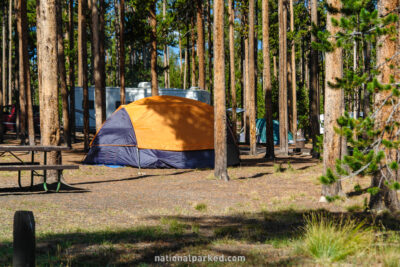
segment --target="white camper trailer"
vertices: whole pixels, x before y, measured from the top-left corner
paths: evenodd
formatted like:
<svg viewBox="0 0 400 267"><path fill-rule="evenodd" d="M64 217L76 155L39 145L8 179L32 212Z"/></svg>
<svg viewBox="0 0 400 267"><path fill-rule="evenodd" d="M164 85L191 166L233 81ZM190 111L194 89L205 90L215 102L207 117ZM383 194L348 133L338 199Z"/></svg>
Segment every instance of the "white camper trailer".
<svg viewBox="0 0 400 267"><path fill-rule="evenodd" d="M173 88L168 88L166 89L159 89L159 95L165 95L178 96L196 100L209 104L210 104L210 92L203 90L192 89L185 90ZM140 82L138 88L126 88L126 103L130 103L145 97L151 96L151 92L150 83L146 82ZM120 105L120 87L106 87L106 117L108 118ZM75 87L75 126L77 131L82 131L83 127L83 91L81 87ZM89 97L89 123L91 131L95 130L95 112L94 108L95 92L94 87L89 87L88 93Z"/></svg>

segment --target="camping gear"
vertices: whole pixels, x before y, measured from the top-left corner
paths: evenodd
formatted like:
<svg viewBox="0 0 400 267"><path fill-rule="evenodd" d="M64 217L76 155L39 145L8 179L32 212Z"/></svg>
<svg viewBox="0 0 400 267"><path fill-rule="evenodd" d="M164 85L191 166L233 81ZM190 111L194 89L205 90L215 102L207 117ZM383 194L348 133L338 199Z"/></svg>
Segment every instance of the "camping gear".
<svg viewBox="0 0 400 267"><path fill-rule="evenodd" d="M212 106L196 100L173 96L154 96L141 99L126 105L120 106L103 125L90 144L90 149L84 161L87 164L117 165L147 168L212 168L214 164L214 110ZM239 152L230 127L227 127L228 159L228 165L235 165L239 163Z"/></svg>

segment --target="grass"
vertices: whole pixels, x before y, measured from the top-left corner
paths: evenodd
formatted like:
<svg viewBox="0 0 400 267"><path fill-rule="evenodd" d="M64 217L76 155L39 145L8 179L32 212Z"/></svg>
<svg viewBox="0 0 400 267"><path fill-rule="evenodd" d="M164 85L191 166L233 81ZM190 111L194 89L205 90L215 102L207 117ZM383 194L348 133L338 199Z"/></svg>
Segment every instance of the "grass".
<svg viewBox="0 0 400 267"><path fill-rule="evenodd" d="M274 164L274 173L281 173L285 171L285 170L282 165L281 163L277 164Z"/></svg>
<svg viewBox="0 0 400 267"><path fill-rule="evenodd" d="M177 235L182 235L184 232L186 228L188 228L189 227L185 224L181 223L176 219L174 218L168 218L164 217L160 219L161 224L168 226L168 230L170 234Z"/></svg>
<svg viewBox="0 0 400 267"><path fill-rule="evenodd" d="M370 249L375 237L375 235L371 228L365 226L364 222L358 222L355 220L341 218L339 219L330 218L322 214L317 214L313 213L305 218L306 224L304 227L304 236L301 242L300 250L320 263L330 263L344 260L349 256L360 254L369 249Z"/></svg>
<svg viewBox="0 0 400 267"><path fill-rule="evenodd" d="M153 263L154 255L216 255L246 255L246 265L258 266L269 265L285 266L290 265L312 266L319 265L351 265L358 266L372 262L382 266L399 266L400 258L400 237L397 231L385 230L384 223L381 228L372 228L359 221L324 211L312 211L293 208L274 212L265 210L258 213L244 212L223 216L171 216L159 217L156 226L139 226L128 228L115 229L110 227L102 230L93 230L82 228L60 233L38 233L37 238L38 249L37 258L37 266L78 266L85 265L110 266L119 265L136 266ZM0 266L9 266L12 262L12 242L0 238ZM201 266L212 266L217 263L205 263ZM216 265L233 266L237 265L219 263Z"/></svg>
<svg viewBox="0 0 400 267"><path fill-rule="evenodd" d="M200 203L196 204L194 208L196 208L194 209L201 212L205 212L207 209L207 205L204 203Z"/></svg>

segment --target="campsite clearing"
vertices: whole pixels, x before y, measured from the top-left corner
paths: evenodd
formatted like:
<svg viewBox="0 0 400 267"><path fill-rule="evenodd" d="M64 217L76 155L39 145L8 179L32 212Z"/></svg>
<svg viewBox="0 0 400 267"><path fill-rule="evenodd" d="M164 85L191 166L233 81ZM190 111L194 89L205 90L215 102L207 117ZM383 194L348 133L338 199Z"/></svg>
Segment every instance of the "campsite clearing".
<svg viewBox="0 0 400 267"><path fill-rule="evenodd" d="M79 264L106 265L125 265L154 264L154 257L158 255L244 255L247 261L242 265L291 264L314 265L314 261L306 255L297 252L297 247L304 223L304 214L308 214L311 210L324 209L335 216L342 212L362 210L365 195L355 194L351 197L331 203L319 203L320 185L317 179L322 171L321 163L304 154L289 158L279 158L274 162L264 162L261 154L257 157L243 156L242 166L229 168L230 182L217 181L213 176L213 170L144 169L140 176L135 168L114 168L84 165L74 171L64 171L64 176L70 187L63 188L59 193L44 193L40 184L35 191L19 190L14 173L1 173L0 197L2 201L0 231L0 265L10 265L12 261L12 227L13 215L16 210L33 210L36 222L38 265L49 264L74 266ZM63 164L78 164L85 156L80 143L70 152L63 153ZM355 179L344 184L345 192L352 192L358 181ZM366 188L369 180L359 180L361 188ZM25 173L23 181L28 182L28 173ZM238 262L225 264L236 266ZM204 261L203 265L213 265Z"/></svg>

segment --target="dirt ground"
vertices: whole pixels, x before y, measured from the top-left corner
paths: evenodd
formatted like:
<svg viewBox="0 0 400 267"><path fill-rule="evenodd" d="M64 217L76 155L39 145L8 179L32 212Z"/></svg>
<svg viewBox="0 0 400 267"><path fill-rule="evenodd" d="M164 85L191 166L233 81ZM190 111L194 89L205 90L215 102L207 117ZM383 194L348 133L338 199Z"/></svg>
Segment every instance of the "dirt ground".
<svg viewBox="0 0 400 267"><path fill-rule="evenodd" d="M352 207L362 207L365 196L356 196L332 203L319 203L321 186L318 179L322 172L322 164L305 153L285 158L280 156L273 162L263 161L261 152L257 157L243 155L241 166L230 167L228 171L231 181L227 182L214 179L212 170L143 169L141 173L136 168L111 168L103 166L80 165L80 169L64 171L64 179L71 187L65 187L58 193L53 192L45 193L39 183L33 191L17 188L17 172L1 172L0 195L1 204L0 213L2 220L0 224L0 246L9 246L12 239L12 231L13 215L16 210L33 210L36 222L36 231L39 236L121 229L143 226L148 227L169 223L168 218L174 218L199 228L203 238L216 234L216 228L220 223L225 228L234 222L226 219L247 213L246 220L257 216L262 212L271 214L292 211L305 211L323 209L333 212L344 212ZM63 164L79 164L85 156L82 150L82 143L74 144L72 152L63 152ZM151 264L151 254L142 255L138 259L125 261L113 257L111 263L133 265L143 261ZM220 253L234 253L238 250L248 250L254 243L245 242L236 246L229 245L226 251ZM344 184L345 192L350 192L358 180L351 180ZM23 174L23 184L29 185L29 172ZM268 261L284 260L286 255L277 256L271 257ZM3 157L1 162L12 161L11 156ZM369 184L367 180L361 180L362 188ZM182 246L179 251L184 252L189 246ZM17 154L28 159L29 155ZM280 164L282 171L277 170Z"/></svg>

